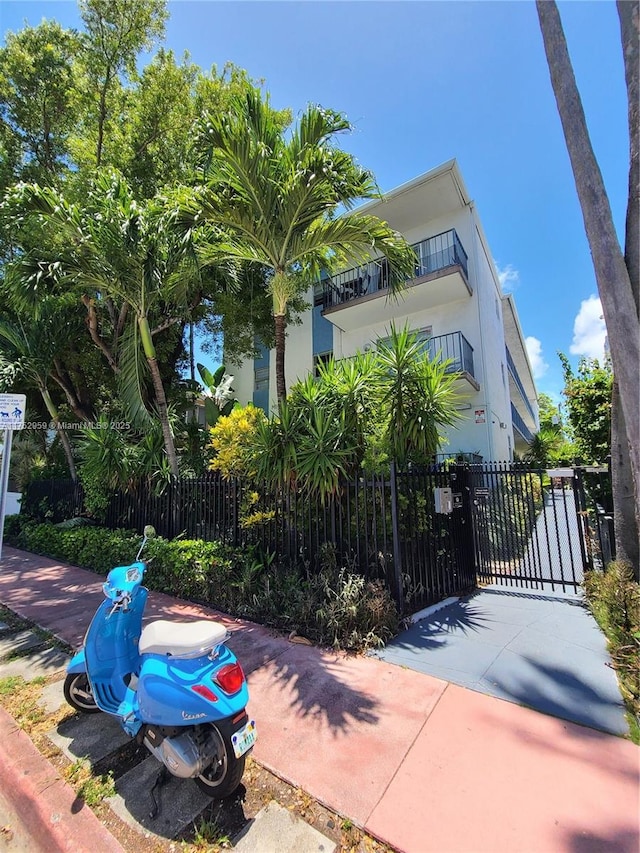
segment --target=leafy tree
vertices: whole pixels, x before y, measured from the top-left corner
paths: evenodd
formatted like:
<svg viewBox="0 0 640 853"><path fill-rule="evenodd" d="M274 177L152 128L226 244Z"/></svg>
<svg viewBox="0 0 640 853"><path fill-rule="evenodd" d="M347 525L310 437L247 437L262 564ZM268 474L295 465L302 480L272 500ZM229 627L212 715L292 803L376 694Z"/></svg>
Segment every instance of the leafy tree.
<svg viewBox="0 0 640 853"><path fill-rule="evenodd" d="M575 375L565 355L559 353L563 368L565 384L563 392L566 400L567 411L577 454L581 461L588 464L604 463L610 453L611 425L611 396L613 376L609 362L600 365L597 359L581 358Z"/></svg>
<svg viewBox="0 0 640 853"><path fill-rule="evenodd" d="M24 323L18 315L8 316L0 322L0 373L7 375L3 367L9 364L14 381L20 382L22 387L29 385L39 392L63 446L71 478L75 481L77 477L74 458L69 437L62 426L58 408L50 392L51 376L56 357L64 347L70 330L68 302L51 297L42 301L37 318L31 318Z"/></svg>
<svg viewBox="0 0 640 853"><path fill-rule="evenodd" d="M103 164L105 141L107 136L117 139L115 129L119 116L118 103L122 97L122 80L136 75L135 63L140 52L151 47L155 40L163 35L167 13L165 0L80 0L81 15L86 31L84 35L84 72L86 77L85 104L89 120L86 124L87 135L82 135L86 142L93 143L93 166L98 169Z"/></svg>
<svg viewBox="0 0 640 853"><path fill-rule="evenodd" d="M12 167L7 170L5 187L16 179L35 180L47 184L54 182L67 166L69 136L75 125L77 112L76 65L75 59L80 49L79 37L73 31L65 30L56 22L43 21L38 27L26 27L19 32L6 34L4 47L0 49L0 138L3 144L4 156L11 159Z"/></svg>
<svg viewBox="0 0 640 853"><path fill-rule="evenodd" d="M310 105L294 127L283 126L282 117L256 89L231 99L228 112L204 115L200 128L200 145L206 159L205 184L182 198L183 227L191 228L203 221L211 222L224 233L225 239L204 249L201 255L206 262L232 261L262 267L264 285L272 301L276 358L276 383L279 404L285 400L285 336L288 311L293 301L303 295L322 270L368 261L373 254L380 253L389 263L392 290L398 289L413 272L416 257L404 239L377 217L357 213L335 218L340 206L349 209L356 200L379 196L372 174L358 166L354 158L334 145L335 136L350 129L350 124L341 114Z"/></svg>
<svg viewBox="0 0 640 853"><path fill-rule="evenodd" d="M538 395L539 420L541 429L547 429L560 431L562 427L561 423L559 406L556 405L550 395L543 392Z"/></svg>
<svg viewBox="0 0 640 853"><path fill-rule="evenodd" d="M628 102L628 120L630 149L629 184L624 255L618 240L608 197L588 132L584 111L576 83L556 2L552 0L535 0L552 83L577 189L608 333L615 381L613 399L612 471L616 545L618 558L629 561L638 574L640 570L640 443L637 438L640 433L640 119L640 8L637 0L618 0L617 7L620 24Z"/></svg>
<svg viewBox="0 0 640 853"><path fill-rule="evenodd" d="M151 394L162 428L167 456L172 474L178 475L178 463L155 339L156 335L180 321L188 311L190 295L199 301L197 271L190 262L189 242L175 238L161 198L143 205L136 203L127 184L120 175L104 173L98 180L85 208L68 203L60 193L34 185L21 185L12 193L11 203L16 215L35 215L64 240L66 248L58 250L57 261L45 264L32 253L18 261L24 298L35 308L43 288L72 289L86 306L90 335L118 377L120 393L134 422L143 423L149 419L142 392L143 368L139 356L143 354L151 380ZM110 345L99 332L96 306L100 303L110 305L117 334L115 345Z"/></svg>

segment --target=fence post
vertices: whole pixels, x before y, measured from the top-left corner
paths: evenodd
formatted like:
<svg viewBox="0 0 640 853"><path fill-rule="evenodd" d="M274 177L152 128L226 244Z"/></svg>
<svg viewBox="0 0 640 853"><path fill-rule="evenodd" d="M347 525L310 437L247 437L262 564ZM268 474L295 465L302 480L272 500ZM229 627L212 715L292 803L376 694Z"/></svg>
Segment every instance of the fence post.
<svg viewBox="0 0 640 853"><path fill-rule="evenodd" d="M393 593L401 613L404 609L403 604L402 563L400 540L398 516L397 493L396 462L392 460L391 465L390 485L391 495L392 536L394 567L394 577L395 587Z"/></svg>
<svg viewBox="0 0 640 853"><path fill-rule="evenodd" d="M454 491L461 495L462 506L458 508L454 507L454 516L457 516L457 533L458 555L462 564L459 568L459 578L464 578L463 585L475 588L477 584L477 571L473 513L472 507L473 493L473 482L468 463L455 465L450 477L456 480Z"/></svg>
<svg viewBox="0 0 640 853"><path fill-rule="evenodd" d="M588 514L588 509L581 467L574 467L573 487L579 531L580 533L579 538L581 554L584 570L594 570L593 562L591 554L591 546L590 539L592 535Z"/></svg>

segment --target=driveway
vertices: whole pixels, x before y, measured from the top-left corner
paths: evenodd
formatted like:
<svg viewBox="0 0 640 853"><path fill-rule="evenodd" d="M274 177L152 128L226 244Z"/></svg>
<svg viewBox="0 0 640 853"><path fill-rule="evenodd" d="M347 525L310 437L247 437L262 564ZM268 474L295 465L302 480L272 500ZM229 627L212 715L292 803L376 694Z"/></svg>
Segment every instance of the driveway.
<svg viewBox="0 0 640 853"><path fill-rule="evenodd" d="M491 586L482 589L437 611L409 628L376 654L385 661L425 673L458 685L613 734L629 734L623 704L604 638L593 618L577 596Z"/></svg>

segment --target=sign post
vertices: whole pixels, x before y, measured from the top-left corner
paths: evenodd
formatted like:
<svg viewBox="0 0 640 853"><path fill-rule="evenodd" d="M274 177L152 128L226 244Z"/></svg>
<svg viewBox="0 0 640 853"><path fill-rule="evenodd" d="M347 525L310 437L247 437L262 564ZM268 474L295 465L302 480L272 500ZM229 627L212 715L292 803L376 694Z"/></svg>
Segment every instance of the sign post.
<svg viewBox="0 0 640 853"><path fill-rule="evenodd" d="M27 397L23 394L0 394L0 428L3 432L3 443L2 466L0 472L0 560L2 555L5 513L11 453L13 431L22 429L24 425L24 417Z"/></svg>

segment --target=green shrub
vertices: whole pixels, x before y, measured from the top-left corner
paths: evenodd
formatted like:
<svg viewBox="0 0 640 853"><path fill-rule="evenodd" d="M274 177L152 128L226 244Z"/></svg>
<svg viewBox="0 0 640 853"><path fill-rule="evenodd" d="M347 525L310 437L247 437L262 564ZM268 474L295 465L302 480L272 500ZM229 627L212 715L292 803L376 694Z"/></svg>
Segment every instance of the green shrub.
<svg viewBox="0 0 640 853"><path fill-rule="evenodd" d="M149 540L143 554L149 565L144 584L149 588L189 600L201 602L228 613L259 621L288 631L292 630L320 644L348 650L358 650L381 645L398 631L397 609L387 590L377 581L371 582L337 563L333 546L324 546L319 555L320 571L315 575L297 566L276 565L272 556L263 557L254 549L233 548L218 542L178 539L171 541L158 537ZM14 544L31 551L66 561L104 575L114 566L131 563L138 550L141 538L136 532L83 526L72 527L10 521Z"/></svg>
<svg viewBox="0 0 640 853"><path fill-rule="evenodd" d="M632 736L636 743L640 742L640 585L635 581L631 567L622 562L612 562L604 573L592 571L586 574L583 584L588 605L608 639L612 658L619 679L621 691L631 718Z"/></svg>
<svg viewBox="0 0 640 853"><path fill-rule="evenodd" d="M10 545L17 545L19 536L22 530L34 522L26 514L13 514L5 517L4 524L4 541Z"/></svg>
<svg viewBox="0 0 640 853"><path fill-rule="evenodd" d="M242 564L243 553L238 549L234 549L217 542L206 542L202 540L179 540L168 541L158 537L148 542L145 551L145 558L150 561L145 583L152 588L191 600L205 602L221 610L233 611L235 604L232 583L234 573Z"/></svg>
<svg viewBox="0 0 640 853"><path fill-rule="evenodd" d="M132 531L116 530L111 531L96 527L59 528L49 523L26 525L17 537L16 545L36 553L67 561L73 564L87 568L100 574L106 574L113 566L130 563L135 555L139 546L140 537Z"/></svg>

